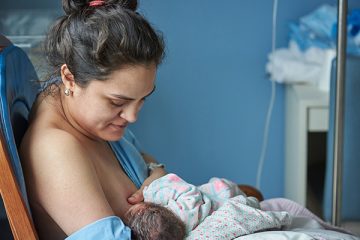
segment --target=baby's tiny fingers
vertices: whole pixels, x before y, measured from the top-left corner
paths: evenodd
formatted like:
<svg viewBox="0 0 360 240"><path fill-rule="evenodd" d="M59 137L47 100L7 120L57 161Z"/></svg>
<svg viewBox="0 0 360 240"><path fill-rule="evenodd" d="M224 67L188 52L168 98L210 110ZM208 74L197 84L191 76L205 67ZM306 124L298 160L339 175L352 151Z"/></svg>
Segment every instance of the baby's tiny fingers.
<svg viewBox="0 0 360 240"><path fill-rule="evenodd" d="M132 204L136 204L142 202L143 200L143 196L142 192L138 191L136 192L128 198L128 202Z"/></svg>

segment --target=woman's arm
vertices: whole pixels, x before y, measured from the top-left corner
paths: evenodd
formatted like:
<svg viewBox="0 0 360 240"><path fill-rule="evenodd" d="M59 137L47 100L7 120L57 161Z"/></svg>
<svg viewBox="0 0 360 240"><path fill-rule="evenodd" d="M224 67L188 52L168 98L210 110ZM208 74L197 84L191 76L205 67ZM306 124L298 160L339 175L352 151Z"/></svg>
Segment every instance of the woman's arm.
<svg viewBox="0 0 360 240"><path fill-rule="evenodd" d="M144 187L149 185L155 180L167 174L167 173L164 168L165 167L159 167L149 171L149 176L144 182L141 187L141 188L128 198L128 202L131 204L136 204L143 201L144 199L143 195L143 191ZM152 163L157 163L155 159L151 156L145 153L142 153L144 160L147 164Z"/></svg>
<svg viewBox="0 0 360 240"><path fill-rule="evenodd" d="M262 194L259 190L252 186L248 185L241 184L237 186L248 196L251 196L256 198L260 201L263 201L264 199L263 195Z"/></svg>

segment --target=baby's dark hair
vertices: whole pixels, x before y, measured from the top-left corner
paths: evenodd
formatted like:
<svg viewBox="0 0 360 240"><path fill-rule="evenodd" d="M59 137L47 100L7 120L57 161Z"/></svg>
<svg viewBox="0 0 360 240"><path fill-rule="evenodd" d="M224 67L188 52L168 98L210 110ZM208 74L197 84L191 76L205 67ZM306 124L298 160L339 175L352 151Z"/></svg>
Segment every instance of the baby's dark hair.
<svg viewBox="0 0 360 240"><path fill-rule="evenodd" d="M157 204L151 203L140 203L144 205L134 212L129 212L125 217L125 221L132 231L132 239L137 240L182 240L185 238L186 232L185 224L170 210L164 207Z"/></svg>
<svg viewBox="0 0 360 240"><path fill-rule="evenodd" d="M118 70L125 66L132 65L142 65L147 66L152 64L159 65L164 57L164 42L161 34L157 33L143 16L135 11L138 5L136 0L104 0L101 5L93 6L89 5L90 0L62 0L62 3L65 15L59 18L50 29L45 40L45 50L49 64L53 68L53 72L50 74L49 79L53 79L60 76L60 67L65 63L73 75L77 84L83 87L87 85L90 80L105 80L113 71Z"/></svg>

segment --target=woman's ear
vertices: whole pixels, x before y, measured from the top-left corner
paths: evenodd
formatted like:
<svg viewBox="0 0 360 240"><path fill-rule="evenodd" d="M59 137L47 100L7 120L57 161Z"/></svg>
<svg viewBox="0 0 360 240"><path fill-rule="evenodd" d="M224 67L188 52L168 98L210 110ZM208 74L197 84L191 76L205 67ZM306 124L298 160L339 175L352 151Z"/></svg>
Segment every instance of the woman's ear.
<svg viewBox="0 0 360 240"><path fill-rule="evenodd" d="M72 93L74 91L75 83L74 79L74 75L71 73L66 64L63 64L61 67L61 78L63 83L65 87L65 89L69 89Z"/></svg>

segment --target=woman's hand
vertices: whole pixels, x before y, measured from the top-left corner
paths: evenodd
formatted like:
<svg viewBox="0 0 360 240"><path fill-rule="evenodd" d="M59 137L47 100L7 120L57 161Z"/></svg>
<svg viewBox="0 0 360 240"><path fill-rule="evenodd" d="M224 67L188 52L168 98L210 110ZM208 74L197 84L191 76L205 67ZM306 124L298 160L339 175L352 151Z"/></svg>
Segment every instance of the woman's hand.
<svg viewBox="0 0 360 240"><path fill-rule="evenodd" d="M155 180L167 174L164 168L157 168L152 171L151 171L150 175L144 182L139 190L138 190L128 198L128 202L133 205L141 202L144 200L143 193L144 188L149 185Z"/></svg>

